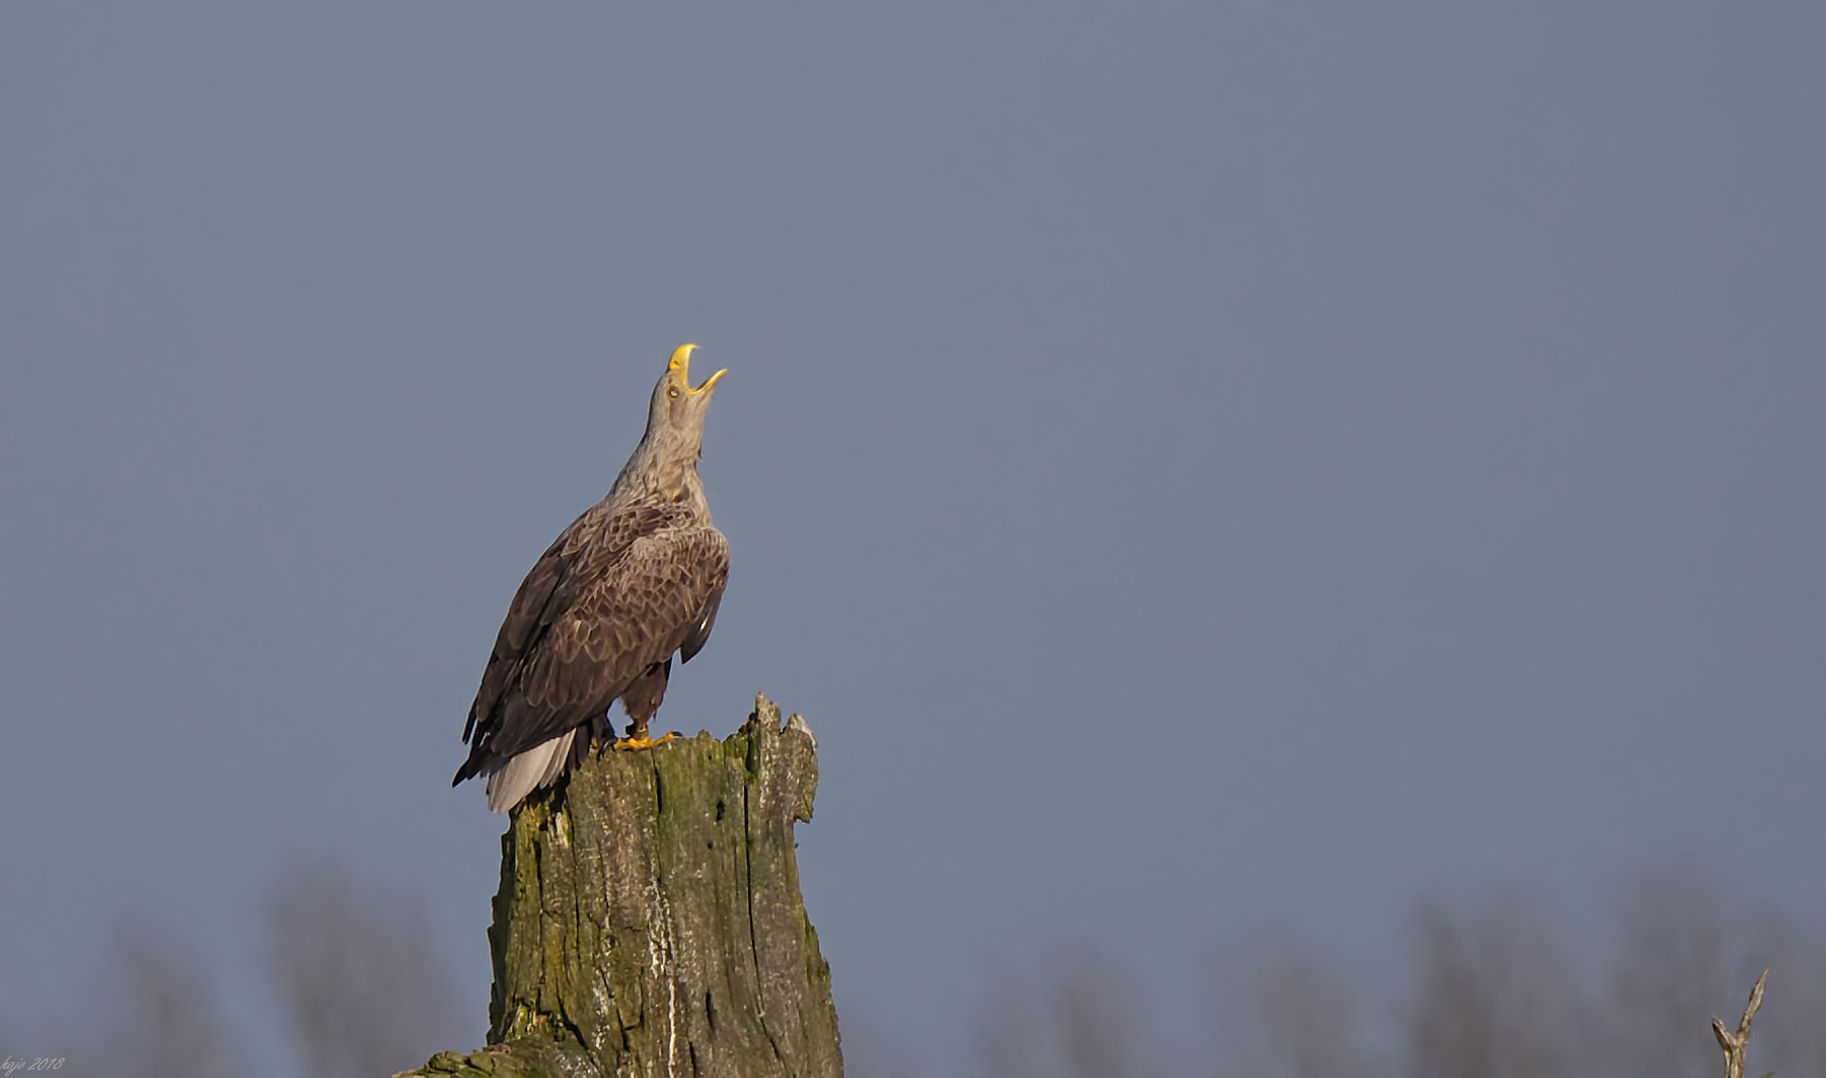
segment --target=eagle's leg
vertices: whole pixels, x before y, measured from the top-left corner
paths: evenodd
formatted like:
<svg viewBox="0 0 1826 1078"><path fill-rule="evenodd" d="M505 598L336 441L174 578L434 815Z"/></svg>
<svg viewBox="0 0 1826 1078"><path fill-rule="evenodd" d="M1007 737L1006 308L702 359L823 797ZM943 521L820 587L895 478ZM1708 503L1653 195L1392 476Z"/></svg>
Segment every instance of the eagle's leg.
<svg viewBox="0 0 1826 1078"><path fill-rule="evenodd" d="M614 743L616 749L633 750L649 748L676 738L677 734L668 734L656 740L648 737L648 723L662 702L667 686L671 663L670 659L651 666L620 696L630 720L627 737Z"/></svg>

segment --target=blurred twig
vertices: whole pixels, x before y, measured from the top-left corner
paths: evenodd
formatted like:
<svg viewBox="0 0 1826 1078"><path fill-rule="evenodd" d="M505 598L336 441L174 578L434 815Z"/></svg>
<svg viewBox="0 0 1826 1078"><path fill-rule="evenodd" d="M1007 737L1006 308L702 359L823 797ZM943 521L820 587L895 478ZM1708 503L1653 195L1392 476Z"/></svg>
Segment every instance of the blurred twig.
<svg viewBox="0 0 1826 1078"><path fill-rule="evenodd" d="M1765 968L1752 990L1745 1010L1735 1032L1728 1030L1720 1019L1713 1017L1712 1026L1716 1040L1724 1054L1726 1078L1743 1078L1745 1063L1745 1055L1753 1017L1762 1005L1766 981L1769 970Z"/></svg>

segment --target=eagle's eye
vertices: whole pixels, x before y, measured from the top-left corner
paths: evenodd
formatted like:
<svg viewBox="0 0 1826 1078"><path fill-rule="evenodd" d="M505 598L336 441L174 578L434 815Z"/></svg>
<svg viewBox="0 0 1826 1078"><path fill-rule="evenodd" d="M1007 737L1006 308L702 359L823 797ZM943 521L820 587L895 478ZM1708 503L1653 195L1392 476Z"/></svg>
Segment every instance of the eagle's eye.
<svg viewBox="0 0 1826 1078"><path fill-rule="evenodd" d="M676 386L668 386L668 397L675 399L681 395L681 390Z"/></svg>

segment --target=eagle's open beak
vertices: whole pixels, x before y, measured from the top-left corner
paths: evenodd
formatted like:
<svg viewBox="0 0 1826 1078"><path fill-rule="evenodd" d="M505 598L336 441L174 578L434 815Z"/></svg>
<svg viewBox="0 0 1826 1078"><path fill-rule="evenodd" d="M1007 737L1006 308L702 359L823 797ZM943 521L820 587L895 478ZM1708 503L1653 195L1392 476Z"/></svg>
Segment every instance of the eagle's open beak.
<svg viewBox="0 0 1826 1078"><path fill-rule="evenodd" d="M690 356L699 347L691 342L679 346L672 355L669 366L677 380L689 393L695 395L707 392L714 386L717 381L727 373L726 369L715 372L702 384L694 388L690 385L688 372Z"/></svg>

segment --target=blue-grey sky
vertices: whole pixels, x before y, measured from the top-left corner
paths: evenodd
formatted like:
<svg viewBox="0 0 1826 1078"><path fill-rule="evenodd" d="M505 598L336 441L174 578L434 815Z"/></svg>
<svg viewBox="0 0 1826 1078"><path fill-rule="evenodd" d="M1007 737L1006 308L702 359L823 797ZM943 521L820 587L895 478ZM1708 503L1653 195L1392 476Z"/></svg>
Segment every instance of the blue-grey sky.
<svg viewBox="0 0 1826 1078"><path fill-rule="evenodd" d="M1795 903L1826 903L1819 849L1826 711L1826 12L1781 4L775 6L6 4L0 13L0 669L6 696L0 779L0 1014L28 1021L66 1006L122 914L180 924L245 1011L257 1010L259 898L292 854L335 852L363 875L421 889L482 1031L500 824L474 786L449 790L463 717L507 598L544 543L606 488L638 436L650 387L679 340L729 371L710 418L703 472L734 566L716 637L673 684L661 725L731 731L758 689L810 718L825 776L800 863L845 1020L938 1059L965 1041L981 974L1085 939L1170 977L1191 978L1197 950L1290 922L1374 961L1415 895L1516 878L1579 894L1649 855L1705 850Z"/></svg>

